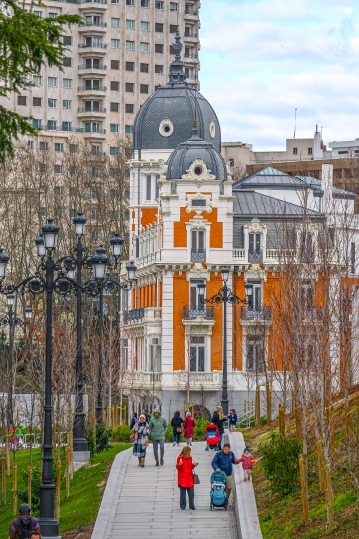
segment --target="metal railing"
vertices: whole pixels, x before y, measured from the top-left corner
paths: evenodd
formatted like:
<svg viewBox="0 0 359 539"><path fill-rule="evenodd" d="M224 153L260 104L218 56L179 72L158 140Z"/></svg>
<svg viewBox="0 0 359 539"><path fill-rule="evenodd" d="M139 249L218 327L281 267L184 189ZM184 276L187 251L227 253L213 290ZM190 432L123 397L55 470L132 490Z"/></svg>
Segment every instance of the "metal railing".
<svg viewBox="0 0 359 539"><path fill-rule="evenodd" d="M105 65L94 66L90 66L86 64L80 64L78 67L78 69L83 70L90 70L94 69L99 70L107 70L107 66Z"/></svg>
<svg viewBox="0 0 359 539"><path fill-rule="evenodd" d="M263 260L263 249L259 250L248 251L248 262L251 263L261 263Z"/></svg>
<svg viewBox="0 0 359 539"><path fill-rule="evenodd" d="M101 27L105 28L107 27L107 23L103 22L89 22L84 24L84 27L92 27L90 26L97 27Z"/></svg>
<svg viewBox="0 0 359 539"><path fill-rule="evenodd" d="M193 59L198 59L198 54L186 53L185 53L184 57L186 58Z"/></svg>
<svg viewBox="0 0 359 539"><path fill-rule="evenodd" d="M184 37L189 37L198 38L198 33L190 32L185 32Z"/></svg>
<svg viewBox="0 0 359 539"><path fill-rule="evenodd" d="M45 130L52 131L67 132L83 133L83 128L71 127L57 126L55 127L45 126L40 129Z"/></svg>
<svg viewBox="0 0 359 539"><path fill-rule="evenodd" d="M242 307L241 310L241 319L244 320L252 320L257 319L264 320L268 320L272 319L272 314L271 307Z"/></svg>
<svg viewBox="0 0 359 539"><path fill-rule="evenodd" d="M200 307L199 307L187 305L185 306L184 307L184 319L187 320L194 320L200 318L202 318L206 320L214 320L214 307L206 307L208 306Z"/></svg>
<svg viewBox="0 0 359 539"><path fill-rule="evenodd" d="M206 249L191 249L191 261L194 262L204 262L206 259Z"/></svg>
<svg viewBox="0 0 359 539"><path fill-rule="evenodd" d="M107 111L107 109L103 107L99 107L95 108L93 107L89 108L83 107L78 107L78 113L91 112L95 112L106 113Z"/></svg>
<svg viewBox="0 0 359 539"><path fill-rule="evenodd" d="M98 128L99 129L87 128L83 128L82 132L86 134L87 133L92 133L105 134L107 133L106 129Z"/></svg>
<svg viewBox="0 0 359 539"><path fill-rule="evenodd" d="M138 321L143 319L145 315L144 307L139 309L135 309L130 311L124 311L123 316L123 321L125 325L126 325L133 321Z"/></svg>
<svg viewBox="0 0 359 539"><path fill-rule="evenodd" d="M94 43L89 44L83 43L79 43L78 46L78 48L98 48L105 49L107 48L107 44L99 43L94 44Z"/></svg>
<svg viewBox="0 0 359 539"><path fill-rule="evenodd" d="M107 0L78 0L78 3L81 4L93 3L100 4L107 4Z"/></svg>
<svg viewBox="0 0 359 539"><path fill-rule="evenodd" d="M108 89L107 88L106 86L100 86L96 88L97 87L90 86L92 87L84 86L78 86L78 91L99 91L104 92Z"/></svg>

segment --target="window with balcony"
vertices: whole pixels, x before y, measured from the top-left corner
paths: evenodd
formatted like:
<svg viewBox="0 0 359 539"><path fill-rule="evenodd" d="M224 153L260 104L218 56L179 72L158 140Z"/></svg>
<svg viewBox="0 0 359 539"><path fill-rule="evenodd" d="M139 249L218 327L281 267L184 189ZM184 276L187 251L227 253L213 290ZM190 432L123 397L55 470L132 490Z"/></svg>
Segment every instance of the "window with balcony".
<svg viewBox="0 0 359 539"><path fill-rule="evenodd" d="M86 37L85 40L85 46L88 47L101 47L102 43L101 42L101 38L96 36L92 36L90 37Z"/></svg>
<svg viewBox="0 0 359 539"><path fill-rule="evenodd" d="M189 366L191 372L204 372L205 368L205 336L190 336L189 355Z"/></svg>
<svg viewBox="0 0 359 539"><path fill-rule="evenodd" d="M67 121L63 121L62 124L62 131L66 131L70 132L72 129L72 122Z"/></svg>
<svg viewBox="0 0 359 539"><path fill-rule="evenodd" d="M251 335L246 337L246 365L247 371L262 372L264 371L265 339L264 341L265 337L260 335L259 336Z"/></svg>
<svg viewBox="0 0 359 539"><path fill-rule="evenodd" d="M199 294L198 285L200 281L198 280L191 280L190 283L190 307L191 311L201 311L201 312L205 309L205 305L203 302L203 300Z"/></svg>
<svg viewBox="0 0 359 539"><path fill-rule="evenodd" d="M263 286L261 281L252 281L247 283L253 285L253 290L251 302L251 305L248 306L250 311L255 311L259 318L260 314L263 309L263 294L262 290Z"/></svg>
<svg viewBox="0 0 359 539"><path fill-rule="evenodd" d="M48 120L47 125L47 130L56 130L56 121L54 120Z"/></svg>
<svg viewBox="0 0 359 539"><path fill-rule="evenodd" d="M263 259L262 252L262 241L261 234L255 233L257 234L251 233L249 234L248 257L248 262L251 263L261 263Z"/></svg>
<svg viewBox="0 0 359 539"><path fill-rule="evenodd" d="M299 290L300 298L300 308L301 306L303 316L307 318L313 310L314 306L314 292L311 281L301 281Z"/></svg>
<svg viewBox="0 0 359 539"><path fill-rule="evenodd" d="M90 69L91 68L96 69L100 69L100 59L98 58L86 58L85 63L86 69Z"/></svg>
<svg viewBox="0 0 359 539"><path fill-rule="evenodd" d="M205 230L191 230L191 262L202 262L206 260L205 239Z"/></svg>
<svg viewBox="0 0 359 539"><path fill-rule="evenodd" d="M306 232L301 232L300 239L300 261L303 263L314 263L315 256L314 247L314 241L313 234Z"/></svg>
<svg viewBox="0 0 359 539"><path fill-rule="evenodd" d="M99 133L100 131L100 123L98 122L86 122L84 125L84 129L85 133Z"/></svg>
<svg viewBox="0 0 359 539"><path fill-rule="evenodd" d="M86 16L85 18L85 22L86 26L97 26L97 27L101 25L101 17L99 16L93 15L89 16Z"/></svg>
<svg viewBox="0 0 359 539"><path fill-rule="evenodd" d="M91 112L89 111L98 112L100 111L100 101L85 101L85 106L84 108L86 112Z"/></svg>

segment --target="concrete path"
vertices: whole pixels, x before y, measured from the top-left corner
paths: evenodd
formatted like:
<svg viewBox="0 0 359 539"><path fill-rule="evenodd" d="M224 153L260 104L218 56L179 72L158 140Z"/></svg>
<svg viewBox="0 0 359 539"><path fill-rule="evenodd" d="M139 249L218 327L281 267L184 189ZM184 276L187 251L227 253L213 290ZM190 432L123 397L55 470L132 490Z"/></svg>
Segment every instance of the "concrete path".
<svg viewBox="0 0 359 539"><path fill-rule="evenodd" d="M108 511L110 492L107 493L106 503L102 503L92 537L98 539L131 539L142 534L145 538L170 539L240 539L237 528L233 500L233 496L227 512L222 509L210 511L210 477L212 469L210 464L215 452L205 452L205 442L195 442L192 448L192 454L195 462L199 462L197 469L201 484L195 486L195 511L187 509L183 512L179 506L179 493L175 463L181 448L166 444L165 451L164 465L156 468L151 444L147 451L145 468L138 467L138 458L122 454L118 472L122 475L120 487L117 483L111 505L111 511ZM98 520L106 511L107 526L98 526Z"/></svg>

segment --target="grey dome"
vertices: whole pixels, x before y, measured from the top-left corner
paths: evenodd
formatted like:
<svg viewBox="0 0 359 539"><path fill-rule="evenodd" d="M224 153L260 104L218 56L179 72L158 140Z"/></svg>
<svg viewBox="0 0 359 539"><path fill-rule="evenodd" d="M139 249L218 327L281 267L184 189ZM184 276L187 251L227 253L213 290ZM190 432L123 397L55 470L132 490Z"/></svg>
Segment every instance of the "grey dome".
<svg viewBox="0 0 359 539"><path fill-rule="evenodd" d="M169 81L166 85L162 86L148 98L139 110L136 116L133 127L133 150L150 149L169 150L174 148L191 137L192 126L196 117L200 137L207 141L212 143L217 150L221 152L221 134L218 119L213 109L207 100L193 87L189 86L183 69L184 65L181 59L181 53L183 46L180 39L178 31L175 38L176 42L173 46L176 56L170 67ZM160 132L161 122L168 122L171 126L171 132L167 133Z"/></svg>
<svg viewBox="0 0 359 539"><path fill-rule="evenodd" d="M169 180L181 179L182 175L186 174L190 166L197 159L202 159L210 173L218 180L227 180L227 166L221 154L216 150L212 144L205 141L198 136L198 129L193 129L191 138L177 146L172 153L168 161L167 178Z"/></svg>

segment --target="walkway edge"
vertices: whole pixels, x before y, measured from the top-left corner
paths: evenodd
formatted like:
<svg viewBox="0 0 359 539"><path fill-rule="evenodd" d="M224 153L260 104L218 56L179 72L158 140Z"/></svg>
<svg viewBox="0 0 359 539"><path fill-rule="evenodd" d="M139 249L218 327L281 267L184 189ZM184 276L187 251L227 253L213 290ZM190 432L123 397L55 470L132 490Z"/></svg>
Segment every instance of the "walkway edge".
<svg viewBox="0 0 359 539"><path fill-rule="evenodd" d="M259 521L255 496L252 482L244 482L243 470L241 464L233 467L234 471L234 486L233 490L237 520L242 539L263 539ZM245 447L244 440L242 433L236 432L237 433L227 434L227 438L236 457L240 458Z"/></svg>
<svg viewBox="0 0 359 539"><path fill-rule="evenodd" d="M112 526L114 521L127 467L130 458L132 454L132 447L117 454L113 462L102 499L92 534L90 539L111 539Z"/></svg>

